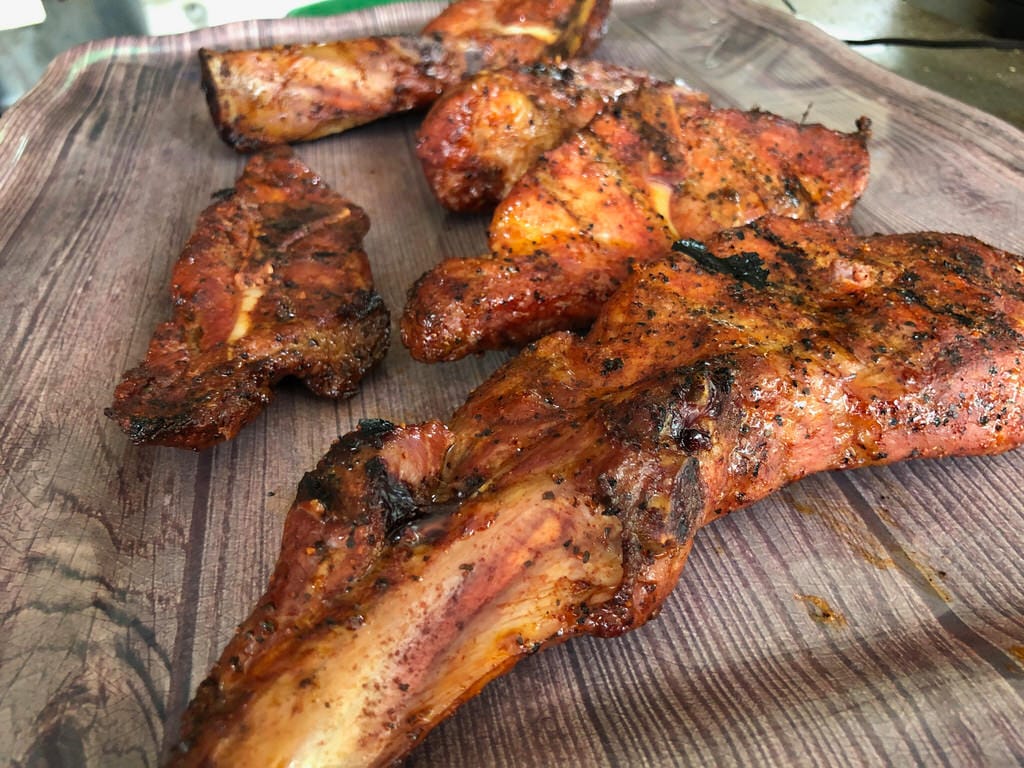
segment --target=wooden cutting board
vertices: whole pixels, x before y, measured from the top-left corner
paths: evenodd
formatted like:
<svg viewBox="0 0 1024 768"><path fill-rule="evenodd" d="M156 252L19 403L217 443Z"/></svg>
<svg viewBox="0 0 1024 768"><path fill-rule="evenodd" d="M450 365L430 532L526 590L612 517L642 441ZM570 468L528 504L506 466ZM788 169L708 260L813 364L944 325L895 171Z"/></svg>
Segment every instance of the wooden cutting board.
<svg viewBox="0 0 1024 768"><path fill-rule="evenodd" d="M102 412L122 372L141 358L154 326L169 313L169 269L211 193L232 184L244 161L216 138L200 92L195 52L201 46L238 47L416 29L441 6L425 3L393 6L343 17L246 23L170 38L122 39L92 43L58 58L39 85L0 120L0 464L0 763L28 766L153 765L175 739L179 714L219 650L261 592L276 555L281 525L300 476L361 417L409 421L447 415L505 356L496 354L432 368L413 362L398 344L352 400L334 404L287 385L269 409L236 440L201 454L132 446ZM925 765L1018 764L1024 756L1024 451L999 457L918 463L811 478L701 532L680 586L659 619L619 641L580 640L526 660L442 725L408 761L411 766ZM600 58L683 79L725 104L763 108L848 131L862 114L874 122L872 182L853 220L859 232L937 229L972 234L1010 251L1024 252L1024 134L991 117L888 74L806 24L739 0L619 4ZM446 215L432 200L413 157L415 117L401 117L299 148L301 158L368 211L374 224L366 244L381 293L396 314L413 279L445 255L472 255L484 247L485 218Z"/></svg>

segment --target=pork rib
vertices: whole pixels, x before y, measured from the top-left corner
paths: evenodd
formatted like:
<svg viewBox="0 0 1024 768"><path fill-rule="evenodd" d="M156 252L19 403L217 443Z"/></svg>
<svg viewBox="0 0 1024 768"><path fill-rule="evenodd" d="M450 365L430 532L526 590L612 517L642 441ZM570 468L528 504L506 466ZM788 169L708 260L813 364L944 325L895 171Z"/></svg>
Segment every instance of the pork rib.
<svg viewBox="0 0 1024 768"><path fill-rule="evenodd" d="M184 740L174 765L323 764L343 766L384 765L406 753L434 725L525 655L580 634L614 636L645 623L674 587L699 527L812 472L922 457L997 453L1024 442L1024 402L1021 361L1024 350L1024 260L963 236L933 234L857 237L838 226L773 218L719 234L706 242L682 241L674 258L638 270L608 302L586 338L558 332L530 346L473 393L447 426L437 422L408 427L369 421L335 445L316 470L305 477L286 522L281 555L267 593L231 642L185 715Z"/></svg>
<svg viewBox="0 0 1024 768"><path fill-rule="evenodd" d="M328 43L286 45L261 49L218 52L206 49L200 51L202 79L212 117L223 139L242 152L270 145L309 140L337 133L394 113L428 106L447 88L466 76L485 68L563 59L592 51L603 37L610 0L459 0L450 5L417 35L379 36Z"/></svg>
<svg viewBox="0 0 1024 768"><path fill-rule="evenodd" d="M107 412L135 442L199 449L234 436L243 426L256 417L270 399L272 386L287 375L300 377L316 394L337 398L352 395L364 373L386 353L389 337L389 313L374 288L368 259L361 245L370 223L362 209L332 191L285 147L252 156L235 186L203 212L172 273L173 317L156 329L144 361L126 373Z"/></svg>
<svg viewBox="0 0 1024 768"><path fill-rule="evenodd" d="M464 212L493 208L543 153L556 147L621 96L657 80L645 73L593 60L484 71L447 90L428 112L418 132L417 151L425 176L439 202L450 210ZM706 102L706 97L695 93L694 97Z"/></svg>
<svg viewBox="0 0 1024 768"><path fill-rule="evenodd" d="M410 292L401 323L402 340L415 358L428 362L457 359L473 352L521 345L554 330L584 328L595 318L598 308L634 267L661 258L675 238L705 238L726 227L740 225L766 214L843 222L866 186L869 162L865 145L869 126L862 118L855 134L841 134L817 125L799 125L769 113L710 108L689 90L665 84L646 87L627 95L560 146L546 154L519 181L497 209L490 226L490 254L482 257L446 259L419 279Z"/></svg>

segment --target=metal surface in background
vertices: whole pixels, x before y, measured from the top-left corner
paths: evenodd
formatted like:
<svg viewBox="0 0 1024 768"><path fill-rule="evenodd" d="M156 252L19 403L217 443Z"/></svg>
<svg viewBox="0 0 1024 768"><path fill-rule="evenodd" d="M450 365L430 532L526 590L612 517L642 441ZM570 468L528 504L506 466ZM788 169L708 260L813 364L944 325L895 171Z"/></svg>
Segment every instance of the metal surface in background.
<svg viewBox="0 0 1024 768"><path fill-rule="evenodd" d="M41 24L0 31L0 109L6 108L36 83L51 60L63 51L87 41L115 36L144 34L144 28L138 0L77 0L71 3L58 0L42 0L46 18ZM6 16L6 10L0 10L0 16Z"/></svg>
<svg viewBox="0 0 1024 768"><path fill-rule="evenodd" d="M890 42L853 46L857 53L900 75L1002 118L1024 129L1024 6L1019 2L939 0L877 0L829 2L825 0L755 0L762 4L793 14L818 26L836 38L847 41L886 40Z"/></svg>

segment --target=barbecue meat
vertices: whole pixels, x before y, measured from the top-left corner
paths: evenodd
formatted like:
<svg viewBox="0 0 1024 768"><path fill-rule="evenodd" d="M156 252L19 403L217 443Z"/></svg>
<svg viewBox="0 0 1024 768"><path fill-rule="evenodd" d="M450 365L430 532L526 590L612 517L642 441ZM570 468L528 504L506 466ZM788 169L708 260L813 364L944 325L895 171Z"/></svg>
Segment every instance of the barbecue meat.
<svg viewBox="0 0 1024 768"><path fill-rule="evenodd" d="M420 35L380 36L328 43L288 45L262 49L220 52L200 50L203 85L213 120L225 141L243 152L269 145L309 140L336 133L394 113L428 106L447 88L465 76L485 68L563 59L593 51L603 36L610 0L457 0L424 28Z"/></svg>
<svg viewBox="0 0 1024 768"><path fill-rule="evenodd" d="M175 765L283 764L384 765L401 756L458 705L528 654L582 633L616 636L650 619L675 584L699 527L812 472L921 457L1002 452L1024 441L1024 397L1021 362L1024 351L1024 260L963 236L928 234L860 238L834 225L775 218L719 234L706 243L682 240L674 257L639 269L605 306L586 338L558 332L530 346L472 394L446 427L437 421L409 428L371 421L340 441L302 483L285 525L281 555L267 594L230 644L186 713L183 744Z"/></svg>
<svg viewBox="0 0 1024 768"><path fill-rule="evenodd" d="M107 412L135 442L199 449L232 437L264 408L271 396L271 387L286 375L298 376L317 394L336 398L352 395L365 371L385 354L389 337L389 313L374 290L369 264L361 244L370 224L362 209L330 190L310 169L292 157L290 149L282 148L251 157L235 186L203 212L172 273L173 317L156 329L144 362L126 373Z"/></svg>
<svg viewBox="0 0 1024 768"><path fill-rule="evenodd" d="M564 142L573 132L584 127L595 115L624 94L657 80L645 73L594 61L536 65L483 72L447 90L426 115L418 134L417 153L430 186L443 206L455 211L476 211L494 207L542 154ZM707 97L696 93L693 98L706 102Z"/></svg>
<svg viewBox="0 0 1024 768"><path fill-rule="evenodd" d="M627 95L556 149L544 155L516 185L497 209L490 226L490 254L479 258L447 259L418 280L410 293L401 323L402 339L414 357L427 362L457 359L473 352L523 344L554 330L585 328L596 315L599 307L635 266L662 258L675 238L704 238L725 227L740 225L765 214L831 221L845 221L868 182L867 121L859 122L857 134L841 134L817 125L799 125L772 114L709 108L686 89L660 84Z"/></svg>

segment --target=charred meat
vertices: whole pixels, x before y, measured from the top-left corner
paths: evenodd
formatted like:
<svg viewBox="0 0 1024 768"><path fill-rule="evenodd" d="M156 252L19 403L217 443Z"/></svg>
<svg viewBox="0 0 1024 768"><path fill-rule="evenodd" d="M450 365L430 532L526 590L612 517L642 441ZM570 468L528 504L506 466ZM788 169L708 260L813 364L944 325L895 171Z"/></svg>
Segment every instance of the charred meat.
<svg viewBox="0 0 1024 768"><path fill-rule="evenodd" d="M869 123L861 121L855 134L842 134L817 125L800 125L766 112L711 108L690 91L666 84L646 87L624 97L557 148L543 155L496 209L489 231L491 253L483 257L448 259L420 278L411 291L401 323L402 339L415 358L429 362L455 359L483 350L522 345L554 330L584 328L594 319L601 304L635 267L663 257L676 238L706 238L725 227L738 226L766 214L838 222L846 220L867 183L869 161L865 145Z"/></svg>
<svg viewBox="0 0 1024 768"><path fill-rule="evenodd" d="M453 211L477 211L494 207L543 153L558 146L619 97L656 80L645 73L595 61L580 61L485 71L447 90L428 112L418 133L417 153L427 180L440 203ZM695 98L706 101L706 97L694 93Z"/></svg>
<svg viewBox="0 0 1024 768"><path fill-rule="evenodd" d="M362 209L332 191L285 147L251 157L235 186L203 212L172 273L173 317L156 329L144 361L126 373L107 412L135 442L199 449L230 438L260 413L270 399L272 386L285 376L298 376L316 394L337 398L352 395L364 373L386 352L389 336L389 313L374 290L368 259L361 245L370 223Z"/></svg>
<svg viewBox="0 0 1024 768"><path fill-rule="evenodd" d="M203 85L213 120L225 141L243 152L270 145L309 140L336 133L395 113L428 106L447 88L481 69L569 58L592 51L603 36L610 0L505 0L460 0L451 4L418 35L380 36L328 43L287 45L261 49L220 52L200 50Z"/></svg>
<svg viewBox="0 0 1024 768"><path fill-rule="evenodd" d="M188 710L177 765L319 764L361 766L391 764L456 707L528 654L580 634L614 636L641 625L655 613L676 582L699 527L812 472L926 457L1001 452L1023 441L1024 260L963 236L934 234L858 237L836 225L770 218L699 241L679 241L674 257L638 269L604 307L587 337L555 333L530 346L472 394L450 422L401 427L375 420L341 440L303 481L285 525L282 552L268 591L225 651Z"/></svg>

